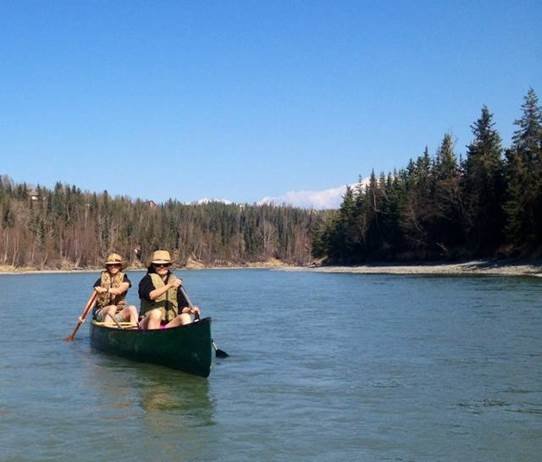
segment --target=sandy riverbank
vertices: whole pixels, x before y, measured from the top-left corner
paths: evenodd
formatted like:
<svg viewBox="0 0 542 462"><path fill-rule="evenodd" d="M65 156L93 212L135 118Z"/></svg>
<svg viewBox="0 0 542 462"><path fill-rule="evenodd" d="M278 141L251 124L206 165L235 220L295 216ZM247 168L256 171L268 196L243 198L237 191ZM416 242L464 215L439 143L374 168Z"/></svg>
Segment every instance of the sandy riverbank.
<svg viewBox="0 0 542 462"><path fill-rule="evenodd" d="M513 276L527 276L542 277L542 261L532 261L528 262L522 261L474 261L452 264L400 264L394 265L382 264L355 266L326 266L311 268L280 268L286 271L305 271L327 273L383 274L414 275L490 275Z"/></svg>

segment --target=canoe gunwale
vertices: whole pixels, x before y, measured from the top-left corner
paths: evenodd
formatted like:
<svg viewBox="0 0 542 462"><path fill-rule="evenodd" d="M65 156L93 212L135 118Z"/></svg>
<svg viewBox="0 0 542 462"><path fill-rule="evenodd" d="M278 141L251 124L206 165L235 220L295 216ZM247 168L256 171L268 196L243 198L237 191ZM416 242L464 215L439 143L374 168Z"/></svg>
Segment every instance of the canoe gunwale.
<svg viewBox="0 0 542 462"><path fill-rule="evenodd" d="M124 329L120 329L116 326L112 325L106 325L100 322L93 320L91 321L91 325L97 328L109 330L117 332L130 332L140 334L145 334L163 332L165 331L170 332L176 331L182 329L187 329L197 327L199 327L200 322L201 323L211 322L211 317L202 318L198 321L185 325L178 326L165 329L166 328L155 329L149 330L128 328Z"/></svg>
<svg viewBox="0 0 542 462"><path fill-rule="evenodd" d="M115 326L106 326L92 321L90 327L90 342L92 347L97 350L141 362L157 364L207 378L210 373L213 364L214 352L212 345L211 328L211 318L207 317L187 325L164 329L143 330L139 329L122 329Z"/></svg>

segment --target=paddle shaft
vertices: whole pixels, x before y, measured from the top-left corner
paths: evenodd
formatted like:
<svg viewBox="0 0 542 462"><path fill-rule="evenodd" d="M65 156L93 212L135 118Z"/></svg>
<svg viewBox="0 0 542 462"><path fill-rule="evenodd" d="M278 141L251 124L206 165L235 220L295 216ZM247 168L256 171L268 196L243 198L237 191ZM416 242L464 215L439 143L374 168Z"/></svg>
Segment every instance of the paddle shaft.
<svg viewBox="0 0 542 462"><path fill-rule="evenodd" d="M194 306L193 305L187 293L182 285L179 288L179 289L183 295L190 308Z"/></svg>
<svg viewBox="0 0 542 462"><path fill-rule="evenodd" d="M64 340L69 341L73 341L75 338L75 336L78 331L80 327L85 321L96 300L98 294L95 290L93 292L84 308L82 313L78 320L78 321L71 335Z"/></svg>
<svg viewBox="0 0 542 462"><path fill-rule="evenodd" d="M213 347L215 350L216 356L221 358L225 358L229 356L229 354L222 350L218 348L213 339L212 343ZM182 285L179 288L179 289L183 295L189 307L193 307L193 305L187 293ZM200 315L196 314L196 319L198 319Z"/></svg>

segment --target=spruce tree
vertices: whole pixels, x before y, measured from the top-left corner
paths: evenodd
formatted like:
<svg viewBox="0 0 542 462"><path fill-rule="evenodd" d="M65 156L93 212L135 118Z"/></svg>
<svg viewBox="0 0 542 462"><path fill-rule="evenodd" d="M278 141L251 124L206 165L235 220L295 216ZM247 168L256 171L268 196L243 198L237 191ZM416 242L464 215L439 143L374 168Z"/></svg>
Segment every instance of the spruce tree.
<svg viewBox="0 0 542 462"><path fill-rule="evenodd" d="M353 189L349 186L347 186L339 212L339 221L337 224L337 235L338 241L336 241L335 246L339 260L348 263L352 263L355 259L355 250L356 244L359 240L356 223L356 203Z"/></svg>
<svg viewBox="0 0 542 462"><path fill-rule="evenodd" d="M460 182L459 169L455 153L453 140L451 134L445 134L436 155L432 170L433 188L433 197L430 220L431 233L437 254L447 258L455 256L456 248L463 243L463 216L460 190L459 186Z"/></svg>
<svg viewBox="0 0 542 462"><path fill-rule="evenodd" d="M416 258L427 258L429 249L432 245L432 239L430 234L431 216L433 212L433 189L431 171L431 157L430 159L428 148L426 147L423 154L418 157L415 162L410 161L406 171L405 182L406 187L405 198L402 204L401 213L401 228L403 232L409 248L404 250L410 250Z"/></svg>
<svg viewBox="0 0 542 462"><path fill-rule="evenodd" d="M483 105L480 117L471 127L474 138L467 147L466 158L464 162L464 175L462 185L466 214L466 229L469 247L476 254L487 256L492 254L502 242L503 236L504 217L502 206L504 187L504 167L502 157L502 149L500 136L494 127L493 116L487 107Z"/></svg>
<svg viewBox="0 0 542 462"><path fill-rule="evenodd" d="M507 154L506 172L508 185L505 209L507 220L507 231L509 239L517 246L525 250L532 249L542 244L542 111L538 103L538 99L533 89L529 89L522 107L522 117L514 122L518 128L514 133L511 147Z"/></svg>

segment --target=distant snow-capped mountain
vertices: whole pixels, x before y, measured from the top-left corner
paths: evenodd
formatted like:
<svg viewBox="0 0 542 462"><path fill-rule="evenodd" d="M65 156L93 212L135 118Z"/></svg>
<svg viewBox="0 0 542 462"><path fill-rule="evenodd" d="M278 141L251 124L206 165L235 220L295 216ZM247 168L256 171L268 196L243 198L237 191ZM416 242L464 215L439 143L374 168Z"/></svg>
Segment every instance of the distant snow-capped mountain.
<svg viewBox="0 0 542 462"><path fill-rule="evenodd" d="M337 209L342 202L347 186L345 185L316 191L310 190L290 191L280 196L270 197L265 197L258 201L258 204L290 205L296 207L321 210L328 209ZM368 185L368 179L363 179L361 183L357 183L348 185L353 188Z"/></svg>
<svg viewBox="0 0 542 462"><path fill-rule="evenodd" d="M223 203L228 205L234 203L231 201L226 199L208 198L203 198L193 202L194 203L199 205L204 204L215 202Z"/></svg>

